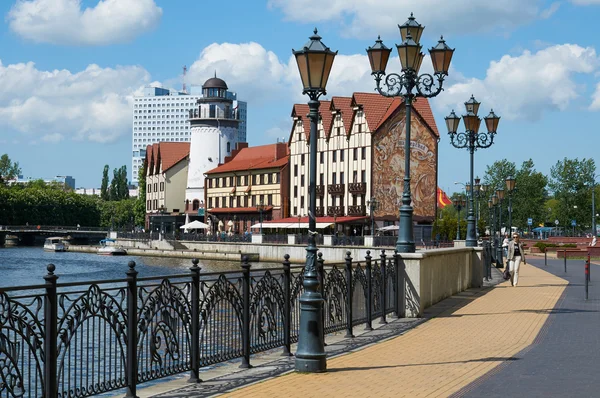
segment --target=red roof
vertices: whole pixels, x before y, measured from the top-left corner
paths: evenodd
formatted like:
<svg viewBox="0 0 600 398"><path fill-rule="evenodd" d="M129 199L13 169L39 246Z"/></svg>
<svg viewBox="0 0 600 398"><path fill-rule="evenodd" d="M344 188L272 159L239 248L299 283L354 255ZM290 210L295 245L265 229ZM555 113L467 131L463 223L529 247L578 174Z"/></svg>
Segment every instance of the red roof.
<svg viewBox="0 0 600 398"><path fill-rule="evenodd" d="M353 217L347 216L333 217L327 216L325 217L317 217L316 220L317 223L343 223L363 220L370 217L366 216ZM299 222L298 217L290 217L283 219L268 221L263 222L263 224L274 223L283 223L287 222L292 223L296 222L309 223L309 217L307 216L305 217L301 217Z"/></svg>
<svg viewBox="0 0 600 398"><path fill-rule="evenodd" d="M146 157L148 167L156 167L152 174L158 173L160 169L160 165L162 164L162 172L165 172L172 167L189 156L190 148L190 144L187 142L160 142L147 146Z"/></svg>
<svg viewBox="0 0 600 398"><path fill-rule="evenodd" d="M229 161L205 173L212 174L237 171L251 170L271 168L279 168L288 164L289 150L285 143L276 143L267 145L243 148ZM276 159L276 154L278 150L280 156L282 152L286 154Z"/></svg>
<svg viewBox="0 0 600 398"><path fill-rule="evenodd" d="M413 108L423 119L433 132L436 137L439 137L439 132L428 101L426 98L418 98L413 101ZM395 97L389 107L387 111L382 118L381 118L373 131L377 130L396 111L399 107L404 105L403 99L399 97Z"/></svg>
<svg viewBox="0 0 600 398"><path fill-rule="evenodd" d="M350 133L352 120L353 116L352 101L352 97L333 97L331 103L330 111L338 111L341 113L343 125L347 135ZM328 137L331 131L328 131Z"/></svg>
<svg viewBox="0 0 600 398"><path fill-rule="evenodd" d="M231 208L214 208L207 211L210 213L259 213L259 210L255 207L233 207ZM267 212L272 210L274 206L266 206L263 210L263 212Z"/></svg>

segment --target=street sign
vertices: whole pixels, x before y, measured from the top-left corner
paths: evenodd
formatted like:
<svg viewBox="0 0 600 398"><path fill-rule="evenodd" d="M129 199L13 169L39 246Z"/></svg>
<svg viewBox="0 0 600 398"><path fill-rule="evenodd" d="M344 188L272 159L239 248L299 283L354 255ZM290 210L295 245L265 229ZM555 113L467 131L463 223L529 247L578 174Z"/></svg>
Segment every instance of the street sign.
<svg viewBox="0 0 600 398"><path fill-rule="evenodd" d="M198 211L198 216L204 216L205 214L205 209L203 208L199 208Z"/></svg>
<svg viewBox="0 0 600 398"><path fill-rule="evenodd" d="M528 218L527 220L527 224L530 226L531 226L533 221L532 218Z"/></svg>
<svg viewBox="0 0 600 398"><path fill-rule="evenodd" d="M571 222L571 226L576 226L577 224L576 225L576 220L572 220Z"/></svg>
<svg viewBox="0 0 600 398"><path fill-rule="evenodd" d="M559 221L557 218L555 221L556 226L557 225L559 225Z"/></svg>

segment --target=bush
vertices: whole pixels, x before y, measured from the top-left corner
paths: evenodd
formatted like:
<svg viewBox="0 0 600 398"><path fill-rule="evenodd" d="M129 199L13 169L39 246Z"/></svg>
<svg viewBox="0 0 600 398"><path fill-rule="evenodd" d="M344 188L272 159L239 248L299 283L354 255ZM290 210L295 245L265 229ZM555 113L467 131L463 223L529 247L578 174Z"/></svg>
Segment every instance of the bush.
<svg viewBox="0 0 600 398"><path fill-rule="evenodd" d="M567 248L577 248L577 245L575 244L564 244L560 247Z"/></svg>
<svg viewBox="0 0 600 398"><path fill-rule="evenodd" d="M541 242L536 242L538 243L535 243L534 247L538 247L542 253L545 252L546 248L549 247L558 247L558 245L557 244Z"/></svg>

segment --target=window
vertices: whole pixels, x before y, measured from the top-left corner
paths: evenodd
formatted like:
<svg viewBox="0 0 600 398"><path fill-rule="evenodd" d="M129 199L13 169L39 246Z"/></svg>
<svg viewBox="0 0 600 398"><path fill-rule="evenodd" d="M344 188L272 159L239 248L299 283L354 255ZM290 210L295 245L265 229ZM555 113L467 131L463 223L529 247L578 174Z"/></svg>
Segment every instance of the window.
<svg viewBox="0 0 600 398"><path fill-rule="evenodd" d="M273 195L271 194L268 195L268 200L267 204L269 205L273 205Z"/></svg>
<svg viewBox="0 0 600 398"><path fill-rule="evenodd" d="M218 208L219 206L219 197L215 197L214 200L215 198L215 206L213 207Z"/></svg>
<svg viewBox="0 0 600 398"><path fill-rule="evenodd" d="M252 195L252 207L256 207L256 195Z"/></svg>
<svg viewBox="0 0 600 398"><path fill-rule="evenodd" d="M320 152L320 163L323 164L324 162L324 152Z"/></svg>
<svg viewBox="0 0 600 398"><path fill-rule="evenodd" d="M352 195L352 205L355 206L357 205L357 197L356 195Z"/></svg>
<svg viewBox="0 0 600 398"><path fill-rule="evenodd" d="M272 174L268 173L270 174L266 174L266 182L267 184L271 184L272 182Z"/></svg>
<svg viewBox="0 0 600 398"><path fill-rule="evenodd" d="M275 179L276 177L276 183L278 183L279 185L280 181L280 174L279 172L274 174L276 175Z"/></svg>
<svg viewBox="0 0 600 398"><path fill-rule="evenodd" d="M319 185L323 185L324 183L324 174L322 173L320 173L319 181Z"/></svg>
<svg viewBox="0 0 600 398"><path fill-rule="evenodd" d="M337 160L337 150L334 150L332 156L332 162L336 162Z"/></svg>
<svg viewBox="0 0 600 398"><path fill-rule="evenodd" d="M253 184L255 185L259 185L259 176L257 175L253 175Z"/></svg>
<svg viewBox="0 0 600 398"><path fill-rule="evenodd" d="M358 124L358 133L361 133L362 131L362 126L363 126L362 124Z"/></svg>
<svg viewBox="0 0 600 398"><path fill-rule="evenodd" d="M229 186L234 186L234 177L232 176L230 177L229 178Z"/></svg>
<svg viewBox="0 0 600 398"><path fill-rule="evenodd" d="M340 152L340 161L343 162L344 160L344 152L346 151L342 150Z"/></svg>
<svg viewBox="0 0 600 398"><path fill-rule="evenodd" d="M264 205L265 204L264 201L264 195L260 195L259 200L260 202L259 203Z"/></svg>
<svg viewBox="0 0 600 398"><path fill-rule="evenodd" d="M241 186L242 184L242 176L237 176L237 186Z"/></svg>
<svg viewBox="0 0 600 398"><path fill-rule="evenodd" d="M151 189L151 184L147 184L147 193L151 193L152 192Z"/></svg>
<svg viewBox="0 0 600 398"><path fill-rule="evenodd" d="M301 156L301 165L305 165L305 156L303 153Z"/></svg>
<svg viewBox="0 0 600 398"><path fill-rule="evenodd" d="M231 151L231 143L229 142L227 142L227 152L230 153Z"/></svg>
<svg viewBox="0 0 600 398"><path fill-rule="evenodd" d="M151 210L151 200L147 200L146 209L147 211Z"/></svg>
<svg viewBox="0 0 600 398"><path fill-rule="evenodd" d="M234 207L234 198L235 197L231 196L229 198L229 207L232 207L230 208Z"/></svg>
<svg viewBox="0 0 600 398"><path fill-rule="evenodd" d="M367 171L363 170L361 172L361 182L365 183L366 181L366 172Z"/></svg>
<svg viewBox="0 0 600 398"><path fill-rule="evenodd" d="M244 207L248 207L249 196L248 198L248 196L244 196Z"/></svg>
<svg viewBox="0 0 600 398"><path fill-rule="evenodd" d="M212 204L212 197L211 197L209 198L208 199L208 208L212 208L213 207Z"/></svg>
<svg viewBox="0 0 600 398"><path fill-rule="evenodd" d="M293 193L295 198L296 197L298 196L298 188L296 184L294 187Z"/></svg>
<svg viewBox="0 0 600 398"><path fill-rule="evenodd" d="M338 174L334 173L332 175L332 184L337 184L337 175Z"/></svg>
<svg viewBox="0 0 600 398"><path fill-rule="evenodd" d="M336 127L336 134L339 136L341 133L341 127Z"/></svg>
<svg viewBox="0 0 600 398"><path fill-rule="evenodd" d="M294 176L298 176L298 165L294 165Z"/></svg>
<svg viewBox="0 0 600 398"><path fill-rule="evenodd" d="M305 175L303 175L305 174L301 175L301 186L304 187L305 183Z"/></svg>
<svg viewBox="0 0 600 398"><path fill-rule="evenodd" d="M160 191L163 192L165 188L165 186L164 182L160 182Z"/></svg>
<svg viewBox="0 0 600 398"><path fill-rule="evenodd" d="M344 172L340 172L340 184L344 184Z"/></svg>
<svg viewBox="0 0 600 398"><path fill-rule="evenodd" d="M208 184L208 188L212 188L212 180L210 177L207 182Z"/></svg>
<svg viewBox="0 0 600 398"><path fill-rule="evenodd" d="M354 148L353 151L353 160L358 160L358 148Z"/></svg>
<svg viewBox="0 0 600 398"><path fill-rule="evenodd" d="M304 196L303 196L299 199L301 199L300 202L300 207L303 208L304 208Z"/></svg>
<svg viewBox="0 0 600 398"><path fill-rule="evenodd" d="M298 215L297 207L294 207L293 212L294 215Z"/></svg>
<svg viewBox="0 0 600 398"><path fill-rule="evenodd" d="M153 189L155 193L158 189L158 183L154 183Z"/></svg>
<svg viewBox="0 0 600 398"><path fill-rule="evenodd" d="M367 159L366 158L366 147L362 147L361 150L361 155L363 160Z"/></svg>
<svg viewBox="0 0 600 398"><path fill-rule="evenodd" d="M194 201L193 199L192 205L192 209L193 211L197 211L199 208L199 200L195 199Z"/></svg>
<svg viewBox="0 0 600 398"><path fill-rule="evenodd" d="M357 181L358 175L358 171L354 170L356 171L353 171L353 181L351 182L356 183L359 181Z"/></svg>

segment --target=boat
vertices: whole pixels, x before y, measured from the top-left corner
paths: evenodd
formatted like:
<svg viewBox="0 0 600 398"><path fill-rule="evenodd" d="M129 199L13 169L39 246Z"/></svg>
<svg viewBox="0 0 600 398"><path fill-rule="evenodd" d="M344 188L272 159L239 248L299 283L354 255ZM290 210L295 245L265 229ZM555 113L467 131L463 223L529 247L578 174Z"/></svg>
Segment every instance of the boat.
<svg viewBox="0 0 600 398"><path fill-rule="evenodd" d="M112 244L113 245L109 245L109 243L113 243L116 241L113 239L104 239L100 241L100 243L101 247L97 249L99 250L96 252L100 255L127 255L126 251L123 247Z"/></svg>
<svg viewBox="0 0 600 398"><path fill-rule="evenodd" d="M62 241L62 237L50 237L45 240L44 247L44 251L62 252L66 251L66 247Z"/></svg>

